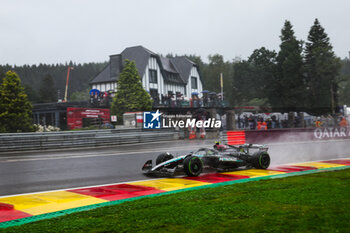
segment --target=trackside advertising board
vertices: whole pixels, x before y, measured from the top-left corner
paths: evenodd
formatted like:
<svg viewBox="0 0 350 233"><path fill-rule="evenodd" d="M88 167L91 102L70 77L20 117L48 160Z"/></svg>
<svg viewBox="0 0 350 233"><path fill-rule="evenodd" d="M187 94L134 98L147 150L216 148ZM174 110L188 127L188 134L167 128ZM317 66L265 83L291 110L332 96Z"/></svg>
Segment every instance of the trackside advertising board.
<svg viewBox="0 0 350 233"><path fill-rule="evenodd" d="M250 130L244 131L247 143L265 143L269 142L302 141L314 141L333 140L350 139L350 127L321 127L319 128L310 128L282 129L254 130Z"/></svg>
<svg viewBox="0 0 350 233"><path fill-rule="evenodd" d="M110 111L109 109L105 109L85 108L78 108L68 107L67 110L67 125L69 129L82 128L83 126L83 119L86 118L92 118L101 119L103 123L110 123Z"/></svg>

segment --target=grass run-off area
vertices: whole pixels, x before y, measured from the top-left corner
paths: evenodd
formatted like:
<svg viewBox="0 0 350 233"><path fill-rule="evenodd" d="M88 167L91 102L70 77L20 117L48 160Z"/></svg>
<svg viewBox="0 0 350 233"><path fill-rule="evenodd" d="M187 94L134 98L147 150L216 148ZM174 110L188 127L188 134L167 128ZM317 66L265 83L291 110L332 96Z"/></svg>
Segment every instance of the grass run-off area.
<svg viewBox="0 0 350 233"><path fill-rule="evenodd" d="M0 232L90 232L350 232L350 169L328 172L277 179L258 181L184 192L157 197L147 198L121 204L78 213L4 229L0 229Z"/></svg>

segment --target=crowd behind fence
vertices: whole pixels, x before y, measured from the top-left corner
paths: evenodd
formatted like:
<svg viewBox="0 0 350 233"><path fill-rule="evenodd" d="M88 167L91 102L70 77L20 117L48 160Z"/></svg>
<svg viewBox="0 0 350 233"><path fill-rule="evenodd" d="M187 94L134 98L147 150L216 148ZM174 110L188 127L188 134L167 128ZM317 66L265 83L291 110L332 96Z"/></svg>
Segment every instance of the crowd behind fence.
<svg viewBox="0 0 350 233"><path fill-rule="evenodd" d="M339 114L334 116L329 115L321 116L322 117L312 116L304 113L304 119L295 113L293 120L289 121L287 113L261 113L257 114L249 113L244 113L242 114L236 115L236 128L239 129L253 130L260 129L266 129L289 128L299 128L303 127L307 128L316 127L345 127L349 125L350 121L350 117L343 116Z"/></svg>
<svg viewBox="0 0 350 233"><path fill-rule="evenodd" d="M189 108L210 107L216 107L221 108L228 107L229 105L228 101L224 100L220 99L222 98L215 95L216 96L203 95L203 97L199 97L198 95L194 95L193 94L191 98L187 98L180 94L173 94L165 95L161 94L160 98L156 95L152 97L154 107L159 107L180 108Z"/></svg>
<svg viewBox="0 0 350 233"><path fill-rule="evenodd" d="M188 108L211 107L215 107L219 108L228 107L229 105L228 101L222 99L220 95L214 94L205 94L201 97L197 94L193 94L190 99L186 97L180 93L172 94L174 93L170 93L166 95L161 94L159 97L159 94L153 95L151 98L153 102L153 107L157 107L180 108ZM101 92L97 91L90 92L90 105L96 107L109 107L111 104L116 93L110 91L106 92Z"/></svg>

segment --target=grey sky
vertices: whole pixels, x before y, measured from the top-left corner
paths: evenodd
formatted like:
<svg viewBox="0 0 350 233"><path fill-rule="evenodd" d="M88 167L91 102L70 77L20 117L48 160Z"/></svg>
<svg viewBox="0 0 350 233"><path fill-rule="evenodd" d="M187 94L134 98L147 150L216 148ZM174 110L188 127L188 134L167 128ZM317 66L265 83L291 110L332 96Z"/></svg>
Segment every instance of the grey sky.
<svg viewBox="0 0 350 233"><path fill-rule="evenodd" d="M244 59L251 54L254 49L264 46L270 49L278 50L280 42L279 35L285 19L292 21L297 38L306 40L308 32L315 18L319 19L331 39L336 55L342 58L347 57L350 50L350 20L348 16L350 9L350 0L335 0L331 1L319 0L180 0L173 1L159 0L61 0L57 1L39 0L0 0L0 26L1 30L0 49L0 64L21 65L25 64L54 63L63 63L71 60L78 63L107 61L109 55L120 53L126 47L137 45L142 45L155 52L163 54L171 53L176 54L194 54L199 55L206 61L209 54L220 53L227 61L239 56Z"/></svg>

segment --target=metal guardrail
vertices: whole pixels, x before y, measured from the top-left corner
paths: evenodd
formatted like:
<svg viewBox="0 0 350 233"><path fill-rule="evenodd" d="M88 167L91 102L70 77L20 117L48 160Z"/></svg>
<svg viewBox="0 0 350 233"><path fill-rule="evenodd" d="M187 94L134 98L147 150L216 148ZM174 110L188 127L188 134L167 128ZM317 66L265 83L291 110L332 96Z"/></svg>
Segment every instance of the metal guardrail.
<svg viewBox="0 0 350 233"><path fill-rule="evenodd" d="M0 152L11 151L37 150L54 149L83 147L92 147L109 145L113 145L133 143L137 143L158 141L175 140L179 138L178 132L171 130L152 130L130 129L113 129L111 130L97 130L75 131L52 132L38 133L24 133L2 134L0 136Z"/></svg>

